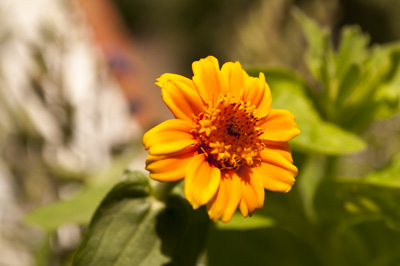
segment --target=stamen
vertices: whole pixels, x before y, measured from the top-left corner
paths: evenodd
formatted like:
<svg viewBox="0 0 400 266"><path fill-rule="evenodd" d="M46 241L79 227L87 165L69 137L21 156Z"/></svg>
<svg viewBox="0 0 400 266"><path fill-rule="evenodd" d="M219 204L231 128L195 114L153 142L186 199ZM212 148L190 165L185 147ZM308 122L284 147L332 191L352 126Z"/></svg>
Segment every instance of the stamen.
<svg viewBox="0 0 400 266"><path fill-rule="evenodd" d="M221 169L238 169L243 165L247 165L252 166L254 162L259 160L258 155L265 145L259 137L263 132L259 125L259 120L256 114L255 106L249 102L237 101L229 94L226 95L220 94L216 103L209 102L205 111L194 118L196 126L192 132L199 140L199 152L205 154L209 161Z"/></svg>

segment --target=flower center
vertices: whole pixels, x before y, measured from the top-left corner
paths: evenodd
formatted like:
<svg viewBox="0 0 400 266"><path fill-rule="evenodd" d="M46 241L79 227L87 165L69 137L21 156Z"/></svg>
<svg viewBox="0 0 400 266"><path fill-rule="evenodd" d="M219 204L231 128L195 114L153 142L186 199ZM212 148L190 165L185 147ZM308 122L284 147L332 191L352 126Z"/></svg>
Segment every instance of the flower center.
<svg viewBox="0 0 400 266"><path fill-rule="evenodd" d="M220 94L216 104L208 103L206 110L198 115L195 119L196 126L192 133L199 139L199 152L207 155L209 161L221 169L237 169L244 164L252 166L260 151L264 148L264 144L259 137L263 132L259 125L259 120L256 114L255 106L250 104L250 102L236 101L233 96Z"/></svg>

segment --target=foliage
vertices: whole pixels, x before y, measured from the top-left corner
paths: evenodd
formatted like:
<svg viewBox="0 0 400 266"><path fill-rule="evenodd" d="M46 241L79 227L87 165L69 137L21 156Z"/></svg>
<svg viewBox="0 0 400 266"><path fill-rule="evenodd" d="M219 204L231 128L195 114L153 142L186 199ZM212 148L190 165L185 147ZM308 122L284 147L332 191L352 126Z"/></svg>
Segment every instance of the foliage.
<svg viewBox="0 0 400 266"><path fill-rule="evenodd" d="M209 223L204 209L191 210L183 196L182 183L173 184L174 188L164 184L153 185L146 176L136 172L128 172L125 179L114 186L97 208L74 258L74 265L251 265L260 265L261 261L269 265L399 265L400 257L397 251L400 247L400 210L396 204L400 199L400 152L386 167L362 177L338 176L337 172L340 156L360 151L369 145L359 134L378 119L388 118L400 112L400 43L369 47L369 38L354 26L344 28L341 32L338 48L334 48L329 30L323 29L299 11L294 11L295 15L301 25L309 44L306 60L312 78L306 80L287 70L255 68L248 69L249 74L257 75L260 71L264 72L272 91L274 108L284 108L293 111L302 134L291 142L294 152L295 163L299 168L299 175L293 190L287 194L266 192L266 203L263 209L248 220L236 215L229 224ZM68 208L70 219L63 217L64 222L84 222L76 217L85 212L90 215L94 210L95 204L83 204L89 198L81 194L67 203L60 203L57 208ZM46 221L54 210L48 209L32 213L28 219L46 230L54 230L60 223Z"/></svg>
<svg viewBox="0 0 400 266"><path fill-rule="evenodd" d="M190 214L188 204L179 197L170 194L165 202L158 199L152 195L149 181L144 175L137 172L128 172L126 179L118 184L109 192L96 211L75 257L74 265L160 265L168 263L172 265L194 265L196 259L204 241L203 231L207 228L209 222L207 216L198 212ZM203 216L198 218L193 222L193 216Z"/></svg>

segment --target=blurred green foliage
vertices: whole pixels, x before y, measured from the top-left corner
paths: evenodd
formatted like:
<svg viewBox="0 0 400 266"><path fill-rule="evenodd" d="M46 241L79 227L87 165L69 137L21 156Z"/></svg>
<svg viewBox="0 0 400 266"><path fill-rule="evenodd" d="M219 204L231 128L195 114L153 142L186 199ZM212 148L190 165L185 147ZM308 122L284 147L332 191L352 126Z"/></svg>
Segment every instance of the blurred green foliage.
<svg viewBox="0 0 400 266"><path fill-rule="evenodd" d="M397 251L400 247L400 210L397 203L400 199L400 153L386 167L360 178L351 176L338 176L339 157L365 149L368 144L358 134L377 120L391 117L400 113L400 43L369 47L369 38L356 26L342 28L339 48L334 48L330 31L320 27L298 10L293 13L301 25L307 38L309 45L306 61L313 79L307 82L289 70L257 68L248 69L250 74L257 75L260 71L264 72L272 91L273 107L289 109L294 113L302 134L292 141L295 164L300 168L297 183L289 194L266 192L266 203L262 210L246 220L236 215L230 224L210 224L203 208L193 211L184 200L181 182L174 188L158 189L150 183L148 178L138 173L128 173L128 177L113 188L98 207L90 223L75 257L74 265L191 265L357 265L399 265L400 257ZM53 221L50 226L38 209L26 219L46 229L53 229L62 223L76 222L76 215L85 211L93 213L94 204L83 204L86 199L81 194L67 204L75 205L76 214L69 213L69 217ZM55 205L48 210L55 215L63 215L65 209L60 205ZM95 193L90 195L100 201L103 193Z"/></svg>

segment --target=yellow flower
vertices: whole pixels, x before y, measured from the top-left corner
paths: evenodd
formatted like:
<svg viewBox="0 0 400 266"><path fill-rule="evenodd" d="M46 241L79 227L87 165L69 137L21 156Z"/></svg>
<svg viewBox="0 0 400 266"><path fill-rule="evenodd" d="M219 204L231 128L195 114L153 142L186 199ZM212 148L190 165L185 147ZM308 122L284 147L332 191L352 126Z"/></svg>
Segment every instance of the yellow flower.
<svg viewBox="0 0 400 266"><path fill-rule="evenodd" d="M192 67L194 75L192 80L176 74L163 74L156 84L162 88L162 99L177 119L167 120L147 132L143 138L144 147L150 152L146 162L146 168L150 173L150 177L159 181L176 181L185 178L185 196L194 209L206 204L209 217L215 221L229 222L238 207L244 217L251 216L253 212L263 207L266 188L271 191L288 192L293 185L298 172L293 162L288 141L300 133L295 122L293 114L286 110L271 109L271 94L263 73L260 73L258 78L250 77L242 68L239 62L229 62L224 64L220 70L217 58L210 56L193 63Z"/></svg>

